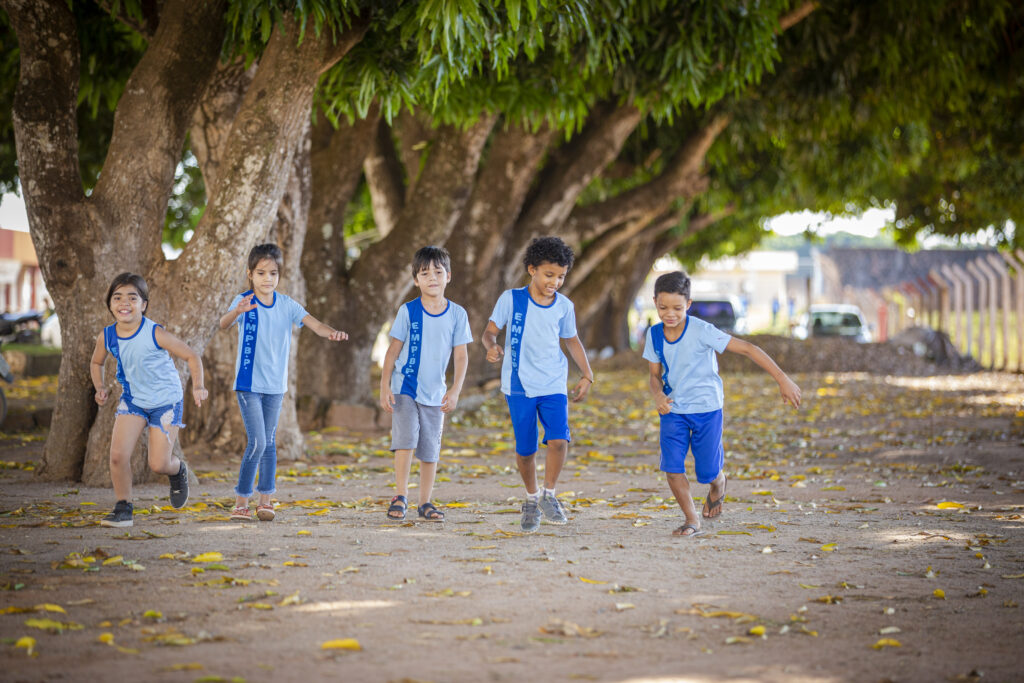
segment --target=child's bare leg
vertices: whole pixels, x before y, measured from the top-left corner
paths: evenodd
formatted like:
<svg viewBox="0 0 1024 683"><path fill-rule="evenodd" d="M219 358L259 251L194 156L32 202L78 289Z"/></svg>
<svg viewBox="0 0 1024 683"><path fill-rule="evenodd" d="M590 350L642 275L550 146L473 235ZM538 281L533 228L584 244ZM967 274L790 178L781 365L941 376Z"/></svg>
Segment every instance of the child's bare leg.
<svg viewBox="0 0 1024 683"><path fill-rule="evenodd" d="M686 519L686 523L692 525L698 529L700 528L700 519L691 495L689 481L684 473L665 473L670 487Z"/></svg>
<svg viewBox="0 0 1024 683"><path fill-rule="evenodd" d="M711 482L707 498L708 503L715 501L720 501L712 508L709 504L705 504L706 518L713 518L721 515L723 507L721 503L725 501L718 500L724 496L726 483L726 477L723 469L716 478Z"/></svg>
<svg viewBox="0 0 1024 683"><path fill-rule="evenodd" d="M137 415L124 414L116 416L112 433L110 453L110 469L112 483L117 500L132 501L132 483L131 456L139 437L146 425L146 419Z"/></svg>
<svg viewBox="0 0 1024 683"><path fill-rule="evenodd" d="M419 505L423 505L431 501L432 491L436 476L438 462L423 462L421 461L419 465L420 473L419 500Z"/></svg>
<svg viewBox="0 0 1024 683"><path fill-rule="evenodd" d="M568 441L563 439L554 439L548 441L547 448L547 455L545 466L544 484L546 489L553 490L557 484L558 478L566 460L568 447Z"/></svg>
<svg viewBox="0 0 1024 683"><path fill-rule="evenodd" d="M536 453L526 456L516 455L517 468L529 494L534 494L538 493L536 474Z"/></svg>
<svg viewBox="0 0 1024 683"><path fill-rule="evenodd" d="M150 427L149 431L148 452L148 462L151 470L160 474L173 475L178 473L181 465L181 460L173 454L173 445L177 439L178 427L169 426L166 433L158 427Z"/></svg>
<svg viewBox="0 0 1024 683"><path fill-rule="evenodd" d="M404 496L408 500L408 489L413 451L412 449L396 449L394 452L394 464L396 488L396 495ZM395 519L404 519L403 515L397 512L393 513L389 511L387 515Z"/></svg>

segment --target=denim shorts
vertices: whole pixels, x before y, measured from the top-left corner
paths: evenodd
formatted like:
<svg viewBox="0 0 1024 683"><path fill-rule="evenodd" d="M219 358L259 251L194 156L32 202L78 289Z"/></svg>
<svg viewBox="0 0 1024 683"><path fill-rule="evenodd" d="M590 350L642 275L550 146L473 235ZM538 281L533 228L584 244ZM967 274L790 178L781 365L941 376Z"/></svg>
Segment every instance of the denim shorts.
<svg viewBox="0 0 1024 683"><path fill-rule="evenodd" d="M418 403L411 396L400 394L395 396L395 403L392 418L392 441L391 450L399 450L414 449L414 456L422 462L429 463L438 463L442 437L444 415L440 406L429 406Z"/></svg>
<svg viewBox="0 0 1024 683"><path fill-rule="evenodd" d="M142 408L136 405L126 398L122 397L115 415L134 415L144 418L149 427L160 429L163 433L169 436L168 428L186 426L182 423L183 407L183 399L174 404L170 404L151 409Z"/></svg>

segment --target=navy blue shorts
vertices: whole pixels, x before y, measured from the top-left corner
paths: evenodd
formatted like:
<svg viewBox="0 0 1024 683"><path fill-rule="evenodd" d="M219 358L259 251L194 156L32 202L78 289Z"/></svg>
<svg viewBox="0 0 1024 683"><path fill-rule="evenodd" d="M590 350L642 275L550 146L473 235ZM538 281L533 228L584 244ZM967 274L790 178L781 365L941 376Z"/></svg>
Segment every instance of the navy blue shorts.
<svg viewBox="0 0 1024 683"><path fill-rule="evenodd" d="M516 453L521 456L530 456L536 453L538 440L538 417L544 428L544 445L550 440L571 440L568 422L568 399L566 394L555 394L530 398L523 396L505 396L509 408L515 440Z"/></svg>
<svg viewBox="0 0 1024 683"><path fill-rule="evenodd" d="M164 434L169 436L168 427L185 427L182 422L183 410L183 400L176 403L149 409L139 407L123 396L120 400L116 415L134 415L144 418L149 427L160 429Z"/></svg>
<svg viewBox="0 0 1024 683"><path fill-rule="evenodd" d="M714 481L721 471L724 463L724 450L722 442L723 426L723 411L720 409L712 412L689 414L669 413L660 417L661 470L668 473L684 473L687 452L692 449L694 460L694 467L698 483L706 484Z"/></svg>

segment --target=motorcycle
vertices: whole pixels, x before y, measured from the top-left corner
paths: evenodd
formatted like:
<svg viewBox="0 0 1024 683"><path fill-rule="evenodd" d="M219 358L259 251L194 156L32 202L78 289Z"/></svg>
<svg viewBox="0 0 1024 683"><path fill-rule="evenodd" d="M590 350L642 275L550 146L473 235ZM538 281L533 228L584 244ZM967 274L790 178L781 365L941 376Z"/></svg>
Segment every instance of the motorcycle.
<svg viewBox="0 0 1024 683"><path fill-rule="evenodd" d="M13 383L13 374L9 365L2 355L0 355L0 378L8 383ZM1 383L0 385L0 427L3 424L7 414L7 400Z"/></svg>

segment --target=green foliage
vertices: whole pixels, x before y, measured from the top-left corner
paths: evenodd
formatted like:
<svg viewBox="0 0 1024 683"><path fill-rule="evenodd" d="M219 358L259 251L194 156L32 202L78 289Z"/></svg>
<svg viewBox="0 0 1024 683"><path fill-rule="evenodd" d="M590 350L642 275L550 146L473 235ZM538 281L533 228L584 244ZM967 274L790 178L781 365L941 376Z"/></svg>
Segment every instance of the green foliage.
<svg viewBox="0 0 1024 683"><path fill-rule="evenodd" d="M191 237L205 210L206 199L205 184L197 161L190 151L186 150L183 160L176 170L174 187L168 202L168 209L163 232L163 243L175 249L182 249Z"/></svg>

